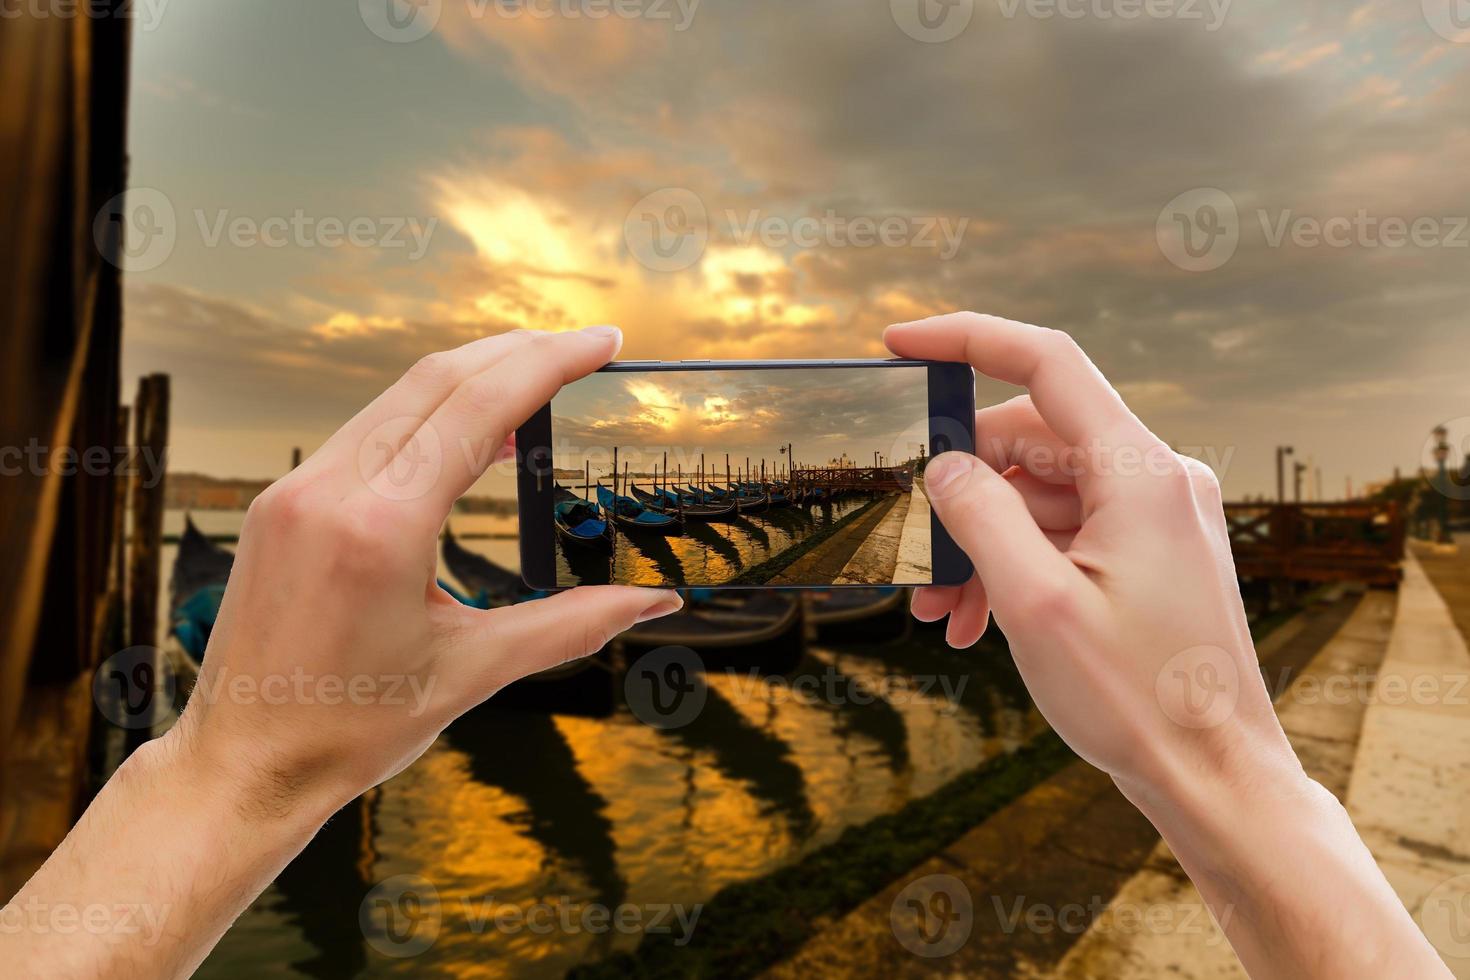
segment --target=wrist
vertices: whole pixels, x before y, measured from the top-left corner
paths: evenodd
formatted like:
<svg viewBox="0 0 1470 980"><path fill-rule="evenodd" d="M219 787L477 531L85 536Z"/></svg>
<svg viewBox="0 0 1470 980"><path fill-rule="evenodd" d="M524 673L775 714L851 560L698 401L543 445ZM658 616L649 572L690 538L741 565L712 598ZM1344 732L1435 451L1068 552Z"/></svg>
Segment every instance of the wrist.
<svg viewBox="0 0 1470 980"><path fill-rule="evenodd" d="M306 842L345 802L311 781L294 779L261 762L246 745L231 751L200 735L186 715L167 734L141 747L129 760L161 784L177 787L207 811L209 818L254 834L264 832L280 838L281 846L290 846L293 841Z"/></svg>

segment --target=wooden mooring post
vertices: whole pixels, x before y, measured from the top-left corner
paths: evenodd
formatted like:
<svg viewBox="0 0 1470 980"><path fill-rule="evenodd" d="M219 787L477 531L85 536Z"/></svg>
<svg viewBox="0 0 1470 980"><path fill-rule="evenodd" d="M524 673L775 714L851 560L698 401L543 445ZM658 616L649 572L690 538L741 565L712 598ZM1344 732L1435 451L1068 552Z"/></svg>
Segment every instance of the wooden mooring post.
<svg viewBox="0 0 1470 980"><path fill-rule="evenodd" d="M149 464L136 467L131 490L131 535L128 562L128 614L126 631L128 646L154 648L154 677L159 675L158 605L161 579L161 556L170 400L169 376L155 373L141 379L133 412L135 453ZM144 729L129 731L128 751L150 738L152 733ZM150 486L150 476L157 479Z"/></svg>

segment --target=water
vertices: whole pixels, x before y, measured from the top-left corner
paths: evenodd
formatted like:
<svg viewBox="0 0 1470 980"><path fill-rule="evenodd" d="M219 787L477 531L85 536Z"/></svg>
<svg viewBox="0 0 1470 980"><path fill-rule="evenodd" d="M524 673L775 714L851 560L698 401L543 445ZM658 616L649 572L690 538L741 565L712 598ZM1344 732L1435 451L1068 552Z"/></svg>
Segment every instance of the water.
<svg viewBox="0 0 1470 980"><path fill-rule="evenodd" d="M884 697L809 701L782 683L712 674L710 703L687 728L661 732L639 722L623 707L607 720L530 714L481 707L450 727L414 766L345 808L242 916L198 971L202 978L289 977L559 977L571 966L636 946L638 935L499 929L485 916L501 905L639 906L647 918L655 906L705 902L723 886L770 872L835 839L846 828L894 811L998 753L1012 751L1044 728L1003 650L950 653L936 632L882 646L813 648L792 675L859 679ZM438 932L431 946L410 957L388 956L365 940L358 913L375 885L400 875L417 875L433 884ZM959 692L955 701L884 679L944 675ZM462 544L513 568L515 541L469 537ZM194 520L206 533L237 531L241 515L201 513ZM496 518L455 517L456 533L491 532ZM182 528L181 517L170 515L170 531Z"/></svg>
<svg viewBox="0 0 1470 980"><path fill-rule="evenodd" d="M716 522L687 521L685 534L671 536L618 534L611 567L611 582L650 586L691 583L717 586L837 522L870 502L869 497L850 497L822 506L787 506ZM607 558L557 540L557 582L569 584L598 584L610 581Z"/></svg>

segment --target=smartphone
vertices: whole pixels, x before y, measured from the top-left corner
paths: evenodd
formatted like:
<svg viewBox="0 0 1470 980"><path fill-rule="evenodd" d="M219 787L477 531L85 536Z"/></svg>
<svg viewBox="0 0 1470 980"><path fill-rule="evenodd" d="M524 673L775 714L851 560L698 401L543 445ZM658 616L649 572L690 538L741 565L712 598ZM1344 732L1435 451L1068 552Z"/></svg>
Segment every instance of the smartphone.
<svg viewBox="0 0 1470 980"><path fill-rule="evenodd" d="M908 360L814 360L810 361L622 361L567 386L517 432L521 569L528 586L543 591L598 584L700 589L857 587L962 584L972 576L972 565L935 517L923 488L926 461L948 450L974 452L975 377L968 365Z"/></svg>

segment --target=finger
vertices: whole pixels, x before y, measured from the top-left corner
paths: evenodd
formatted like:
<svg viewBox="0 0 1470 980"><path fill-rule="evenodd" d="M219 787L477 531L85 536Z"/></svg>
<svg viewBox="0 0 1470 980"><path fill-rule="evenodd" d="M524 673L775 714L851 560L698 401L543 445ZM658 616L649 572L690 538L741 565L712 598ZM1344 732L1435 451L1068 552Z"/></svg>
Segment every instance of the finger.
<svg viewBox="0 0 1470 980"><path fill-rule="evenodd" d="M951 614L960 597L961 586L924 586L916 589L911 600L911 613L919 622L931 623L936 622Z"/></svg>
<svg viewBox="0 0 1470 980"><path fill-rule="evenodd" d="M1037 477L1051 483L1075 485L1076 479L1075 465L1076 450L1054 433L1041 417L1029 394L1023 394L998 405L976 411L976 454L998 472L1003 473L1012 466L1018 466Z"/></svg>
<svg viewBox="0 0 1470 980"><path fill-rule="evenodd" d="M357 454L364 441L370 439L375 430L399 418L425 419L462 382L499 362L512 351L530 342L539 332L522 330L481 338L451 350L428 354L333 435L304 465L324 465L346 454ZM375 467L363 475L368 478L376 471ZM387 458L377 461L386 466Z"/></svg>
<svg viewBox="0 0 1470 980"><path fill-rule="evenodd" d="M486 470L517 427L550 400L563 385L605 366L621 347L621 333L616 327L598 326L575 332L541 335L508 355L493 367L473 376L455 388L400 450L392 463L370 481L370 488L387 498L419 501L418 511L432 522L442 521L454 504Z"/></svg>
<svg viewBox="0 0 1470 980"><path fill-rule="evenodd" d="M969 313L955 313L888 327L884 341L896 355L919 359L967 362L989 377L1027 387L1040 414L1050 428L1069 445L1091 449L1096 444L1114 449L1125 446L1142 449L1157 445L1159 441L1146 429L1076 343L1065 333L995 317Z"/></svg>
<svg viewBox="0 0 1470 980"><path fill-rule="evenodd" d="M1028 617L1038 608L1034 599L1092 587L1086 577L1057 549L1031 517L1019 492L980 459L965 453L945 453L931 462L926 471L926 490L936 515L954 540L972 560L998 620L1026 626Z"/></svg>
<svg viewBox="0 0 1470 980"><path fill-rule="evenodd" d="M1037 478L1022 470L1017 470L1004 477L1021 495L1033 520L1042 530L1074 532L1081 527L1083 520L1083 510L1082 501L1075 487L1052 484Z"/></svg>
<svg viewBox="0 0 1470 980"><path fill-rule="evenodd" d="M990 615L990 606L985 587L977 574L962 587L961 595L947 626L946 641L954 649L968 649L978 642L988 626Z"/></svg>
<svg viewBox="0 0 1470 980"><path fill-rule="evenodd" d="M577 589L510 607L485 611L457 605L440 611L450 619L453 639L446 658L447 692L451 709L456 717L514 681L598 652L613 638L637 624L676 612L684 605L677 592L615 586Z"/></svg>

